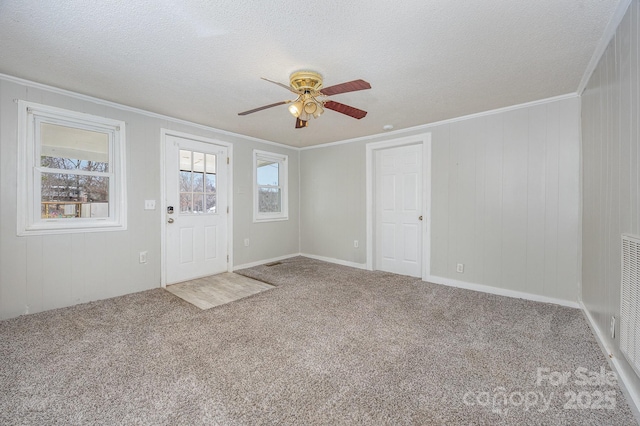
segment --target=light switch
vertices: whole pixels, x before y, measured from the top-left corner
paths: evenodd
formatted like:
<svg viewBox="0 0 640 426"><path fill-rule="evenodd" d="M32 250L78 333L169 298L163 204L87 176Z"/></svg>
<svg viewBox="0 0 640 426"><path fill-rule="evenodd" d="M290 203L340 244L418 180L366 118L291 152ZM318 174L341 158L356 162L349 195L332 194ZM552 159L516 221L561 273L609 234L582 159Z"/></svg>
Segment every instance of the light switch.
<svg viewBox="0 0 640 426"><path fill-rule="evenodd" d="M145 210L155 210L155 200L145 200Z"/></svg>

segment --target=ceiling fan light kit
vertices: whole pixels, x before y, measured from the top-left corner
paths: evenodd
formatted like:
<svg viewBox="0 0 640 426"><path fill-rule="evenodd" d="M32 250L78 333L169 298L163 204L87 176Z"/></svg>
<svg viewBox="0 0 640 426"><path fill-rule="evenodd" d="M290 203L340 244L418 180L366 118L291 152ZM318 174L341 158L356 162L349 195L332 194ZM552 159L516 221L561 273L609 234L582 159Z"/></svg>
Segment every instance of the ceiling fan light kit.
<svg viewBox="0 0 640 426"><path fill-rule="evenodd" d="M239 113L239 115L246 115L283 104L290 104L289 111L296 119L295 128L308 127L308 121L312 118L317 118L324 113L325 108L359 119L365 117L368 112L336 102L321 99L333 95L347 92L370 89L370 84L363 80L356 80L329 87L323 89L323 80L321 74L311 71L299 71L291 74L289 87L281 83L264 78L262 79L286 88L299 96L294 100L283 101Z"/></svg>
<svg viewBox="0 0 640 426"><path fill-rule="evenodd" d="M320 90L322 87L322 75L311 71L300 71L293 73L290 77L290 86L293 92L301 93L298 97L289 107L289 112L296 118L307 123L312 118L318 118L324 111L321 101L316 98L321 96Z"/></svg>
<svg viewBox="0 0 640 426"><path fill-rule="evenodd" d="M302 112L303 108L303 104L301 100L297 100L291 104L288 109L291 114L295 117L299 117Z"/></svg>

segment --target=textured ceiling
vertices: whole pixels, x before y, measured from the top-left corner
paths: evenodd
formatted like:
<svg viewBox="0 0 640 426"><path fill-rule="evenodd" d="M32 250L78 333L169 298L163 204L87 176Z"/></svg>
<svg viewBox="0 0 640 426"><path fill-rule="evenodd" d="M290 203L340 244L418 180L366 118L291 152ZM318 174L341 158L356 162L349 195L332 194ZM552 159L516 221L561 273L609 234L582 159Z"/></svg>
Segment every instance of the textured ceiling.
<svg viewBox="0 0 640 426"><path fill-rule="evenodd" d="M315 2L236 0L150 0L46 1L0 0L0 72L147 110L246 135L296 146L307 146L381 133L384 124L392 124L396 130L507 106L575 92L619 0L484 0L480 1L410 0L393 2L386 0L319 0ZM294 129L295 121L284 105L245 116L236 113L293 97L285 89L259 79L265 77L288 84L289 73L305 68L322 73L326 86L361 78L371 83L372 90L336 95L330 98L370 112L360 121L329 110L305 129Z"/></svg>

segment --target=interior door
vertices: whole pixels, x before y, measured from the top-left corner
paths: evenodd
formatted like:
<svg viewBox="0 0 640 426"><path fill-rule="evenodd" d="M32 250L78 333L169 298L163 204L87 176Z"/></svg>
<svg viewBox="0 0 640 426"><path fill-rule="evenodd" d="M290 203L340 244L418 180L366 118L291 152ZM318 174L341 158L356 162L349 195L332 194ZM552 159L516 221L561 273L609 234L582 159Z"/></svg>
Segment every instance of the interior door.
<svg viewBox="0 0 640 426"><path fill-rule="evenodd" d="M227 228L228 224L227 197L227 147L166 135L165 155L166 223L165 253L166 283L170 284L216 274L227 271L228 259Z"/></svg>
<svg viewBox="0 0 640 426"><path fill-rule="evenodd" d="M375 256L375 269L411 276L421 277L422 259L422 229L422 144L377 150L375 153L374 186Z"/></svg>

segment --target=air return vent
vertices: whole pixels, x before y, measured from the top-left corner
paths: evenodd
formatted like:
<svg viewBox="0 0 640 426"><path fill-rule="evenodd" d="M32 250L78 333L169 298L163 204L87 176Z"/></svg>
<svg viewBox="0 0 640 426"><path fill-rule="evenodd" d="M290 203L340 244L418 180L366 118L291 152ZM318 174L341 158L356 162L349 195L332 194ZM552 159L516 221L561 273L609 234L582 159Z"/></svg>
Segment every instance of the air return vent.
<svg viewBox="0 0 640 426"><path fill-rule="evenodd" d="M640 237L622 234L622 260L621 283L621 312L620 347L622 352L638 376L640 376Z"/></svg>

